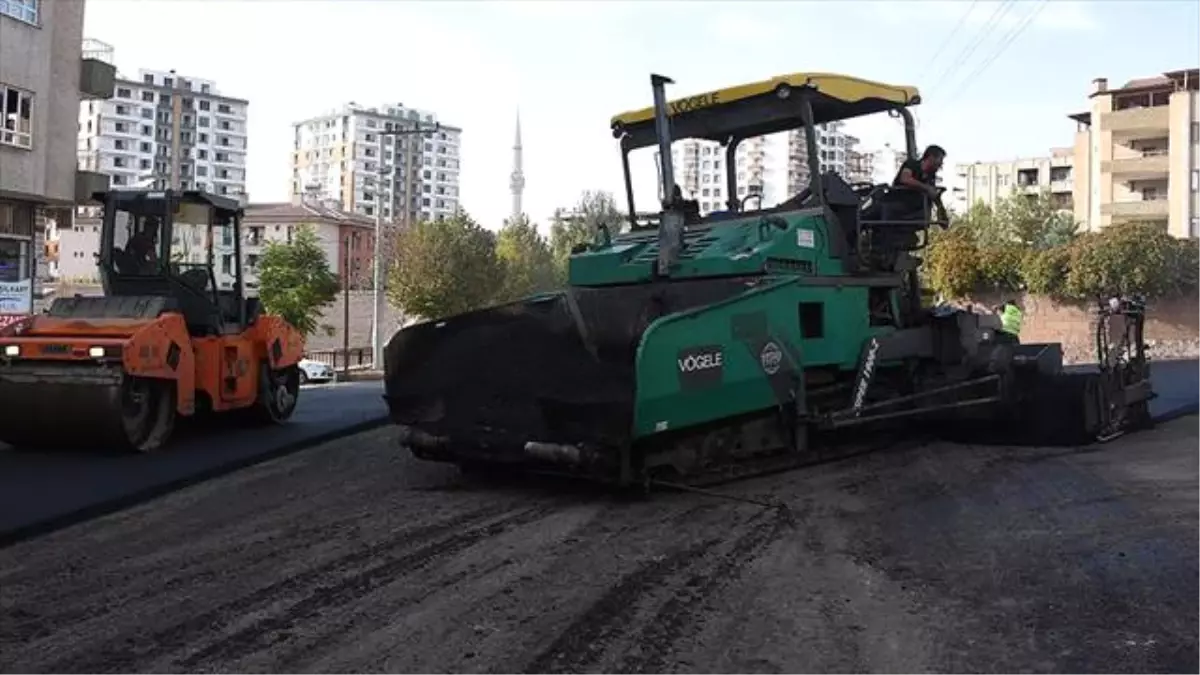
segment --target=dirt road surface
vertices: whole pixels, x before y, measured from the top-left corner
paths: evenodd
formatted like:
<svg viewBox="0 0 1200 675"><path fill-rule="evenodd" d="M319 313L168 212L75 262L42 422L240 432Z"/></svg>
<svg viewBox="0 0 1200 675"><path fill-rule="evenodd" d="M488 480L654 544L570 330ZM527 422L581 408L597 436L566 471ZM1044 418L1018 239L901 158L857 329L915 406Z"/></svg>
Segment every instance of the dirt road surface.
<svg viewBox="0 0 1200 675"><path fill-rule="evenodd" d="M621 499L561 483L482 483L396 452L390 428L340 441L194 487L130 510L0 550L0 669L11 672L340 672L656 672L968 671L1197 672L1197 418L1189 417L1098 448L1041 450L935 445L865 457L721 487L723 493L786 503L782 510L695 494L660 494L647 501Z"/></svg>

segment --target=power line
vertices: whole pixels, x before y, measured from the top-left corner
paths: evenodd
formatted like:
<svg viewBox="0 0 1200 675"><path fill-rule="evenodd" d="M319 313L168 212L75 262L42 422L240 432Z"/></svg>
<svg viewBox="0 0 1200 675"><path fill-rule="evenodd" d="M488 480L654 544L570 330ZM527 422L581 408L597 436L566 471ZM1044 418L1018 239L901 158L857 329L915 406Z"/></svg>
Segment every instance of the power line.
<svg viewBox="0 0 1200 675"><path fill-rule="evenodd" d="M977 39L960 53L959 57L952 61L943 72L941 77L930 87L930 91L936 90L957 68L966 63L987 37L989 24L997 24L1015 4L1016 0L1003 0L996 8L980 30Z"/></svg>
<svg viewBox="0 0 1200 675"><path fill-rule="evenodd" d="M955 26L950 30L945 39L928 62L921 71L921 76L917 81L923 79L936 62L938 58L949 44L953 41L959 30L973 12L975 8L978 4L980 0L973 0L971 4Z"/></svg>
<svg viewBox="0 0 1200 675"><path fill-rule="evenodd" d="M947 104L956 99L968 90L976 78L986 70L993 62L999 58L1016 39L1032 22L1048 4L1049 0L1042 0L1040 4L1032 11L1003 38L994 51L961 81L958 90L946 99Z"/></svg>

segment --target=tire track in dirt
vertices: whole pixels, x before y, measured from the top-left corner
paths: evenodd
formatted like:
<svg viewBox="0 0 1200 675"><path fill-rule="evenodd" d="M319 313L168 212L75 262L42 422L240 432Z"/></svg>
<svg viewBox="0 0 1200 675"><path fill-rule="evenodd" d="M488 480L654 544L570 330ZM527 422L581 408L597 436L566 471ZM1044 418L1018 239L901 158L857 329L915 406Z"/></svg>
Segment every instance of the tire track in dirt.
<svg viewBox="0 0 1200 675"><path fill-rule="evenodd" d="M314 670L310 664L331 652L349 635L360 628L356 621L357 617L352 616L340 620L336 627L326 627L319 636L289 649L285 649L283 654L272 660L272 668L275 672L294 673ZM402 610L410 607L417 606L436 595L465 582L483 578L513 564L512 560L505 559L486 566L462 571L441 580L438 585L429 587L417 594L389 607Z"/></svg>
<svg viewBox="0 0 1200 675"><path fill-rule="evenodd" d="M649 592L661 587L661 582L689 566L719 542L719 538L710 540L643 564L607 591L580 615L544 650L536 656L522 669L522 673L557 673L576 672L599 657L607 642L620 632L637 611L637 600Z"/></svg>
<svg viewBox="0 0 1200 675"><path fill-rule="evenodd" d="M553 509L553 505L544 505L522 511L493 522L458 533L406 554L369 567L353 575L328 584L318 585L307 595L284 610L281 614L265 617L176 662L179 667L194 672L200 664L221 665L248 656L270 645L269 634L288 630L298 623L318 617L323 611L345 606L398 579L420 570L434 560L457 554L486 539L497 536L504 532L542 519ZM424 595L428 595L454 585L469 576L469 572L461 572L440 581L436 586L429 586ZM418 603L423 596L419 595L402 603L402 607Z"/></svg>
<svg viewBox="0 0 1200 675"><path fill-rule="evenodd" d="M183 563L176 569L177 573L156 586L146 585L120 597L120 603L94 599L84 605L62 607L49 599L35 597L28 600L49 612L37 613L17 608L5 619L0 619L0 643L24 643L50 636L66 625L73 625L102 618L121 610L122 606L143 601L153 597L171 593L218 577L219 573L212 569L210 560L185 553ZM238 563L241 568L246 569L289 554L313 541L321 541L331 532L353 524L359 515L311 525L294 526L281 533L250 543L245 559ZM74 576L78 571L72 565L61 571ZM120 582L108 579L105 584L115 588ZM287 542L301 542L300 546L288 547ZM140 574L141 570L132 570L130 576ZM16 583L7 579L6 584Z"/></svg>
<svg viewBox="0 0 1200 675"><path fill-rule="evenodd" d="M521 671L528 673L543 672L577 672L596 665L611 642L631 634L630 624L639 611L639 600L657 595L670 595L633 639L644 656L626 658L620 666L628 670L612 672L657 672L665 661L657 653L679 638L699 610L694 604L696 600L739 575L741 570L764 548L793 526L792 515L777 511L775 516L752 525L760 516L753 517L745 526L750 530L733 541L727 551L718 555L719 562L705 571L693 572L682 584L670 582L689 569L704 570L708 556L724 542L721 538L714 538L643 565L626 576L573 621L550 645L531 660ZM708 510L706 504L688 510L696 513Z"/></svg>
<svg viewBox="0 0 1200 675"><path fill-rule="evenodd" d="M206 636L226 622L227 617L240 615L275 602L277 598L302 589L350 567L370 561L399 548L437 538L452 530L469 526L497 516L495 506L479 508L437 523L405 529L382 541L351 552L285 579L264 586L248 594L191 617L166 629L124 638L119 637L83 654L51 662L41 669L53 672L132 672L143 662L170 651L186 649L196 636ZM523 514L519 513L507 518L516 518Z"/></svg>
<svg viewBox="0 0 1200 675"><path fill-rule="evenodd" d="M634 645L630 652L612 672L629 673L665 672L672 646L694 625L698 614L703 610L704 600L720 588L739 579L743 571L765 548L780 538L784 532L794 528L793 515L777 509L771 517L752 525L748 523L749 531L735 540L728 550L719 555L715 565L706 570L695 571L686 580L645 624L633 639Z"/></svg>

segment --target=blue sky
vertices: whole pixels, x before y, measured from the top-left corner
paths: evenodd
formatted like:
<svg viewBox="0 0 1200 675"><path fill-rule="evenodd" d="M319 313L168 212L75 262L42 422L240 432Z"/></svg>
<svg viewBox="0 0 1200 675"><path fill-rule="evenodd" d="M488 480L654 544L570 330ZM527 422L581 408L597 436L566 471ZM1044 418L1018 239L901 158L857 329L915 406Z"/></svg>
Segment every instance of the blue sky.
<svg viewBox="0 0 1200 675"><path fill-rule="evenodd" d="M365 104L394 101L437 111L444 122L463 127L462 200L467 210L488 227L497 227L509 209L508 179L515 113L520 108L523 127L527 212L543 222L556 206L570 206L583 189L608 189L620 195L620 159L606 123L612 114L649 104L649 72L663 73L675 79L674 97L792 72L829 71L919 87L927 103L919 107L918 143L937 142L948 149L950 163L1032 155L1072 143L1073 124L1064 116L1084 109L1091 79L1106 76L1115 87L1129 79L1197 65L1200 60L1200 4L1193 0L1121 1L1019 0L989 24L999 3L967 0L802 2L604 2L528 1L421 2L398 0L88 0L85 35L113 44L119 69L132 74L137 68L168 69L216 81L223 92L250 100L248 190L254 202L287 199L292 123L352 100ZM901 140L898 126L885 118L853 127L870 144ZM1004 50L998 51L1009 31L1036 10L1036 15ZM996 58L972 81L965 78L996 52Z"/></svg>

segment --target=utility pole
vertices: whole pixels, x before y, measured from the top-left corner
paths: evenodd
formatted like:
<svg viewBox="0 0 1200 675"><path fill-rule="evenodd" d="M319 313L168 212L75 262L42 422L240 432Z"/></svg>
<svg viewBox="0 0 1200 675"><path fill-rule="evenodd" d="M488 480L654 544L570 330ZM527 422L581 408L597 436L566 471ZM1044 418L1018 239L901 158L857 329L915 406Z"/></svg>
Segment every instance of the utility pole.
<svg viewBox="0 0 1200 675"><path fill-rule="evenodd" d="M378 182L376 194L373 258L373 305L371 329L372 357L372 369L378 371L383 369L383 334L381 323L385 310L383 263L383 186L384 178L388 179L389 199L394 211L395 203L394 194L391 190L395 175L396 158L394 153L390 171L384 169L385 138L414 135L423 136L440 131L440 122L434 124L432 128L422 128L420 121L415 121L411 128L400 128L399 122L392 130L381 129L378 133ZM406 176L406 187L411 185L411 167ZM407 222L408 205L405 203L405 218ZM405 199L412 198L405 189Z"/></svg>
<svg viewBox="0 0 1200 675"><path fill-rule="evenodd" d="M176 72L173 68L170 72L170 104L172 119L171 160L170 186L172 190L178 192L180 188L181 156L182 99L178 92Z"/></svg>
<svg viewBox="0 0 1200 675"><path fill-rule="evenodd" d="M344 242L343 267L342 283L343 292L343 378L349 381L349 342L350 326L349 291L351 276L351 239L357 237L357 233L345 235Z"/></svg>

